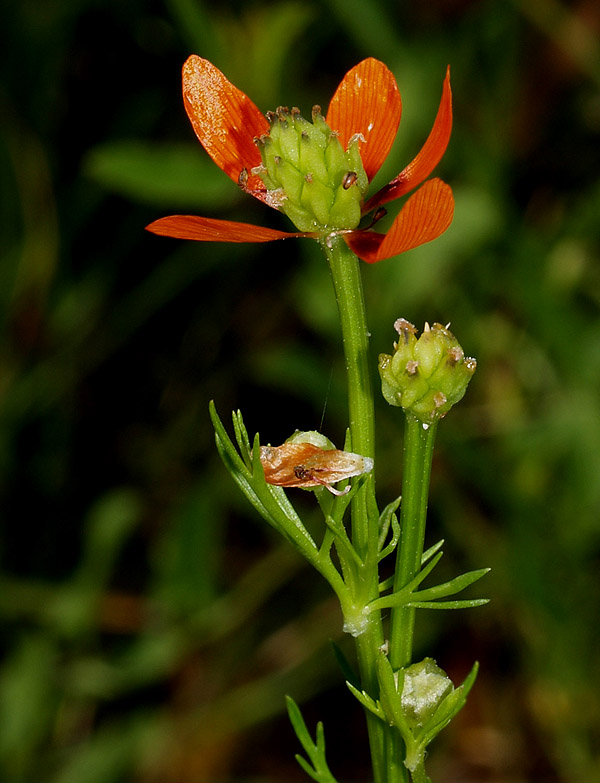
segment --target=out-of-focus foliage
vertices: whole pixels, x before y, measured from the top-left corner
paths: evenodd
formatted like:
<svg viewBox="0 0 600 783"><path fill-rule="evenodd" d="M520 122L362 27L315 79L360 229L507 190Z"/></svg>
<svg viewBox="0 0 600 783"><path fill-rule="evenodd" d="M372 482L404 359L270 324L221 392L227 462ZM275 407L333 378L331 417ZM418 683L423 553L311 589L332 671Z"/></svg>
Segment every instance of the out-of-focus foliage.
<svg viewBox="0 0 600 783"><path fill-rule="evenodd" d="M2 670L0 674L0 778L7 783L194 783L217 780L303 780L294 760L295 744L283 713L285 692L302 701L309 726L324 718L332 769L341 780L366 778L363 719L344 688L327 640L342 637L338 612L323 586L259 521L235 491L215 455L206 406L215 397L221 414L238 406L266 442L279 443L295 429L319 429L342 444L345 424L344 378L335 307L324 260L310 241L256 247L184 243L145 235L143 225L167 213L187 211L287 228L282 218L237 191L197 145L181 105L179 68L192 50L212 60L265 111L284 103L304 108L326 103L347 68L368 55L383 59L397 76L405 108L397 143L379 182L396 174L418 149L432 123L447 62L452 68L456 120L451 146L438 171L456 190L455 224L439 241L364 271L374 354L391 349L394 319L448 322L479 367L467 396L440 426L430 509L432 541L445 537L448 568L493 566L486 587L493 603L470 613L419 617L420 645L460 682L476 657L482 669L465 711L432 750L431 769L436 783L487 781L585 783L600 778L600 622L600 265L600 9L592 0L436 0L421 3L345 0L266 2L12 0L3 12L1 112L0 433ZM382 503L396 497L402 414L379 401L378 481ZM298 500L310 509L311 496L297 490Z"/></svg>

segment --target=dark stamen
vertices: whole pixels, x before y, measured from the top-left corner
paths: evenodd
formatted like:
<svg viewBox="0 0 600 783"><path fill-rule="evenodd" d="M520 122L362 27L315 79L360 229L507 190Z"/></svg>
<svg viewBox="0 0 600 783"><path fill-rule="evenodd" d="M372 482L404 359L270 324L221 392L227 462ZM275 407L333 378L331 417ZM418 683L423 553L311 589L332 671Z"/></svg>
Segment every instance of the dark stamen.
<svg viewBox="0 0 600 783"><path fill-rule="evenodd" d="M383 207L378 207L372 217L371 222L366 226L364 230L369 230L380 220L387 214L387 210Z"/></svg>
<svg viewBox="0 0 600 783"><path fill-rule="evenodd" d="M356 172L350 171L344 175L342 182L343 190L347 190L353 185L357 182L358 177Z"/></svg>

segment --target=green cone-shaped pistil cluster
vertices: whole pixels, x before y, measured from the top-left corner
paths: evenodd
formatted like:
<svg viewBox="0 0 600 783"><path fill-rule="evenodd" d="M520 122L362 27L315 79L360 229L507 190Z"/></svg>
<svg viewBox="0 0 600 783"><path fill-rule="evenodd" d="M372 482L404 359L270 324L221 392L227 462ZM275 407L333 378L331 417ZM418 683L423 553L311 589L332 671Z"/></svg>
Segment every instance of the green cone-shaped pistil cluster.
<svg viewBox="0 0 600 783"><path fill-rule="evenodd" d="M328 126L317 107L313 108L312 123L303 118L298 109L281 107L266 115L271 127L270 132L255 140L262 155L263 165L254 170L261 177L271 196L272 203L280 208L301 231L356 229L361 218L361 206L368 184L358 147L360 136L352 137L345 152L336 134Z"/></svg>
<svg viewBox="0 0 600 783"><path fill-rule="evenodd" d="M476 359L466 357L460 345L448 328L436 323L431 328L427 323L419 339L415 327L404 319L398 319L394 326L399 335L398 343L394 343L394 355L381 354L379 358L379 370L382 382L382 393L388 403L402 408L424 423L430 423L444 416L450 408L464 396L468 384L476 368Z"/></svg>

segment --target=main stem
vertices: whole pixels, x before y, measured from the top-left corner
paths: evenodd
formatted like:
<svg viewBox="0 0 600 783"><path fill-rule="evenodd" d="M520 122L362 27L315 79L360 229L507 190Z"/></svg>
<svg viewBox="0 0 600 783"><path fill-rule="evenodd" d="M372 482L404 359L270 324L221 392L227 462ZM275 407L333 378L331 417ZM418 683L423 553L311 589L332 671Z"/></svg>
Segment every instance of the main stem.
<svg viewBox="0 0 600 783"><path fill-rule="evenodd" d="M404 442L401 513L400 517L401 537L398 547L394 586L393 591L399 591L416 576L420 569L424 543L430 477L437 422L428 425L421 422L411 414L407 412ZM389 660L394 669L408 666L412 661L415 615L416 609L409 607L402 607L392 610Z"/></svg>
<svg viewBox="0 0 600 783"><path fill-rule="evenodd" d="M322 245L329 262L340 317L348 386L349 418L352 450L356 453L373 458L374 454L374 409L369 360L369 334L367 326L362 283L358 259L339 236ZM377 553L378 531L378 518L368 512L374 498L374 481L371 473L357 494L352 506L352 541L363 562L370 562Z"/></svg>
<svg viewBox="0 0 600 783"><path fill-rule="evenodd" d="M347 374L350 429L352 449L355 453L370 457L374 457L374 410L369 358L369 340L362 284L358 259L341 238L337 237L322 245L329 262L340 318ZM358 600L364 607L378 596L378 515L372 511L376 508L373 476L369 475L352 501L352 543L364 563L359 576L360 582ZM375 611L369 615L369 621L364 631L355 638L362 687L375 697L378 693L376 663L384 638L380 613ZM366 713L375 783L390 783L388 764L390 742L387 728L374 714Z"/></svg>

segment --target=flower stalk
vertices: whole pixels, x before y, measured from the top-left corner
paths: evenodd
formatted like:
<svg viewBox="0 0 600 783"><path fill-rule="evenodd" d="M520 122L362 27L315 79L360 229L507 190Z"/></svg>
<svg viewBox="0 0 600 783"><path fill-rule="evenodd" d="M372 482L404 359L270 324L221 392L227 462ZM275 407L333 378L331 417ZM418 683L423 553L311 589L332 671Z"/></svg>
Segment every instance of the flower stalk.
<svg viewBox="0 0 600 783"><path fill-rule="evenodd" d="M374 458L374 406L369 355L369 334L367 325L363 289L358 259L338 236L322 243L329 265L339 313L347 378L349 419L352 449L367 457ZM371 559L377 540L377 520L369 517L367 505L367 495L374 499L374 489L372 478L358 494L363 500L359 513L353 515L352 526L353 543L362 558Z"/></svg>
<svg viewBox="0 0 600 783"><path fill-rule="evenodd" d="M321 244L329 263L340 320L347 378L350 437L353 449L366 456L374 456L374 406L369 355L369 338L362 282L358 259L339 237ZM361 595L357 597L362 612L379 595L377 557L378 517L369 512L375 507L374 481L371 474L359 489L352 502L351 512L352 542L362 562L359 580ZM376 692L378 688L376 665L384 639L381 613L377 610L370 613L364 632L356 636L356 650L362 686L370 692ZM366 714L375 783L387 782L386 747L389 743L385 725L368 711Z"/></svg>
<svg viewBox="0 0 600 783"><path fill-rule="evenodd" d="M258 434L251 441L239 412L233 415L234 443L211 404L217 447L229 471L252 505L327 581L340 601L346 631L355 638L360 681L347 684L365 710L375 783L427 783L424 763L427 745L463 705L477 669L456 689L434 661L411 662L416 608L461 608L481 605L483 599L440 601L475 583L488 569L468 572L445 583L420 589L441 558L440 544L423 553L429 483L437 423L463 395L475 367L447 328L435 323L417 340L415 328L402 318L395 323L400 338L392 354L379 357L383 396L390 405L402 407L406 416L400 522L395 514L400 500L390 502L380 514L375 493L375 424L368 328L359 262L376 263L438 238L452 222L454 203L451 188L438 178L427 179L445 152L453 123L449 69L444 80L439 108L430 134L414 159L382 189L368 197L368 188L391 149L400 121L402 104L394 76L382 62L369 57L347 72L324 113L315 106L311 123L295 108L263 113L211 63L193 54L182 67L184 104L197 137L213 160L244 192L288 216L298 230L293 232L206 217L176 215L157 220L146 228L159 235L203 241L260 243L298 237L316 239L327 258L339 313L348 389L349 436L344 450L336 449L321 433L298 433L280 446L262 445ZM337 783L326 762L323 726L318 723L314 741L296 704L287 701L293 727L308 758L298 758L303 769L319 783ZM325 521L320 532L305 524L286 494L286 488L314 491ZM413 191L385 234L374 230L385 204ZM378 563L396 550L396 575L380 584ZM391 610L389 630L381 616ZM349 531L344 519L350 508Z"/></svg>
<svg viewBox="0 0 600 783"><path fill-rule="evenodd" d="M424 545L430 477L437 426L437 420L431 424L423 423L410 413L406 417L403 454L402 495L400 522L401 537L397 551L397 557L393 591L398 592L420 572ZM395 669L403 668L412 663L414 628L416 609L408 605L392 609L390 639L390 662Z"/></svg>

